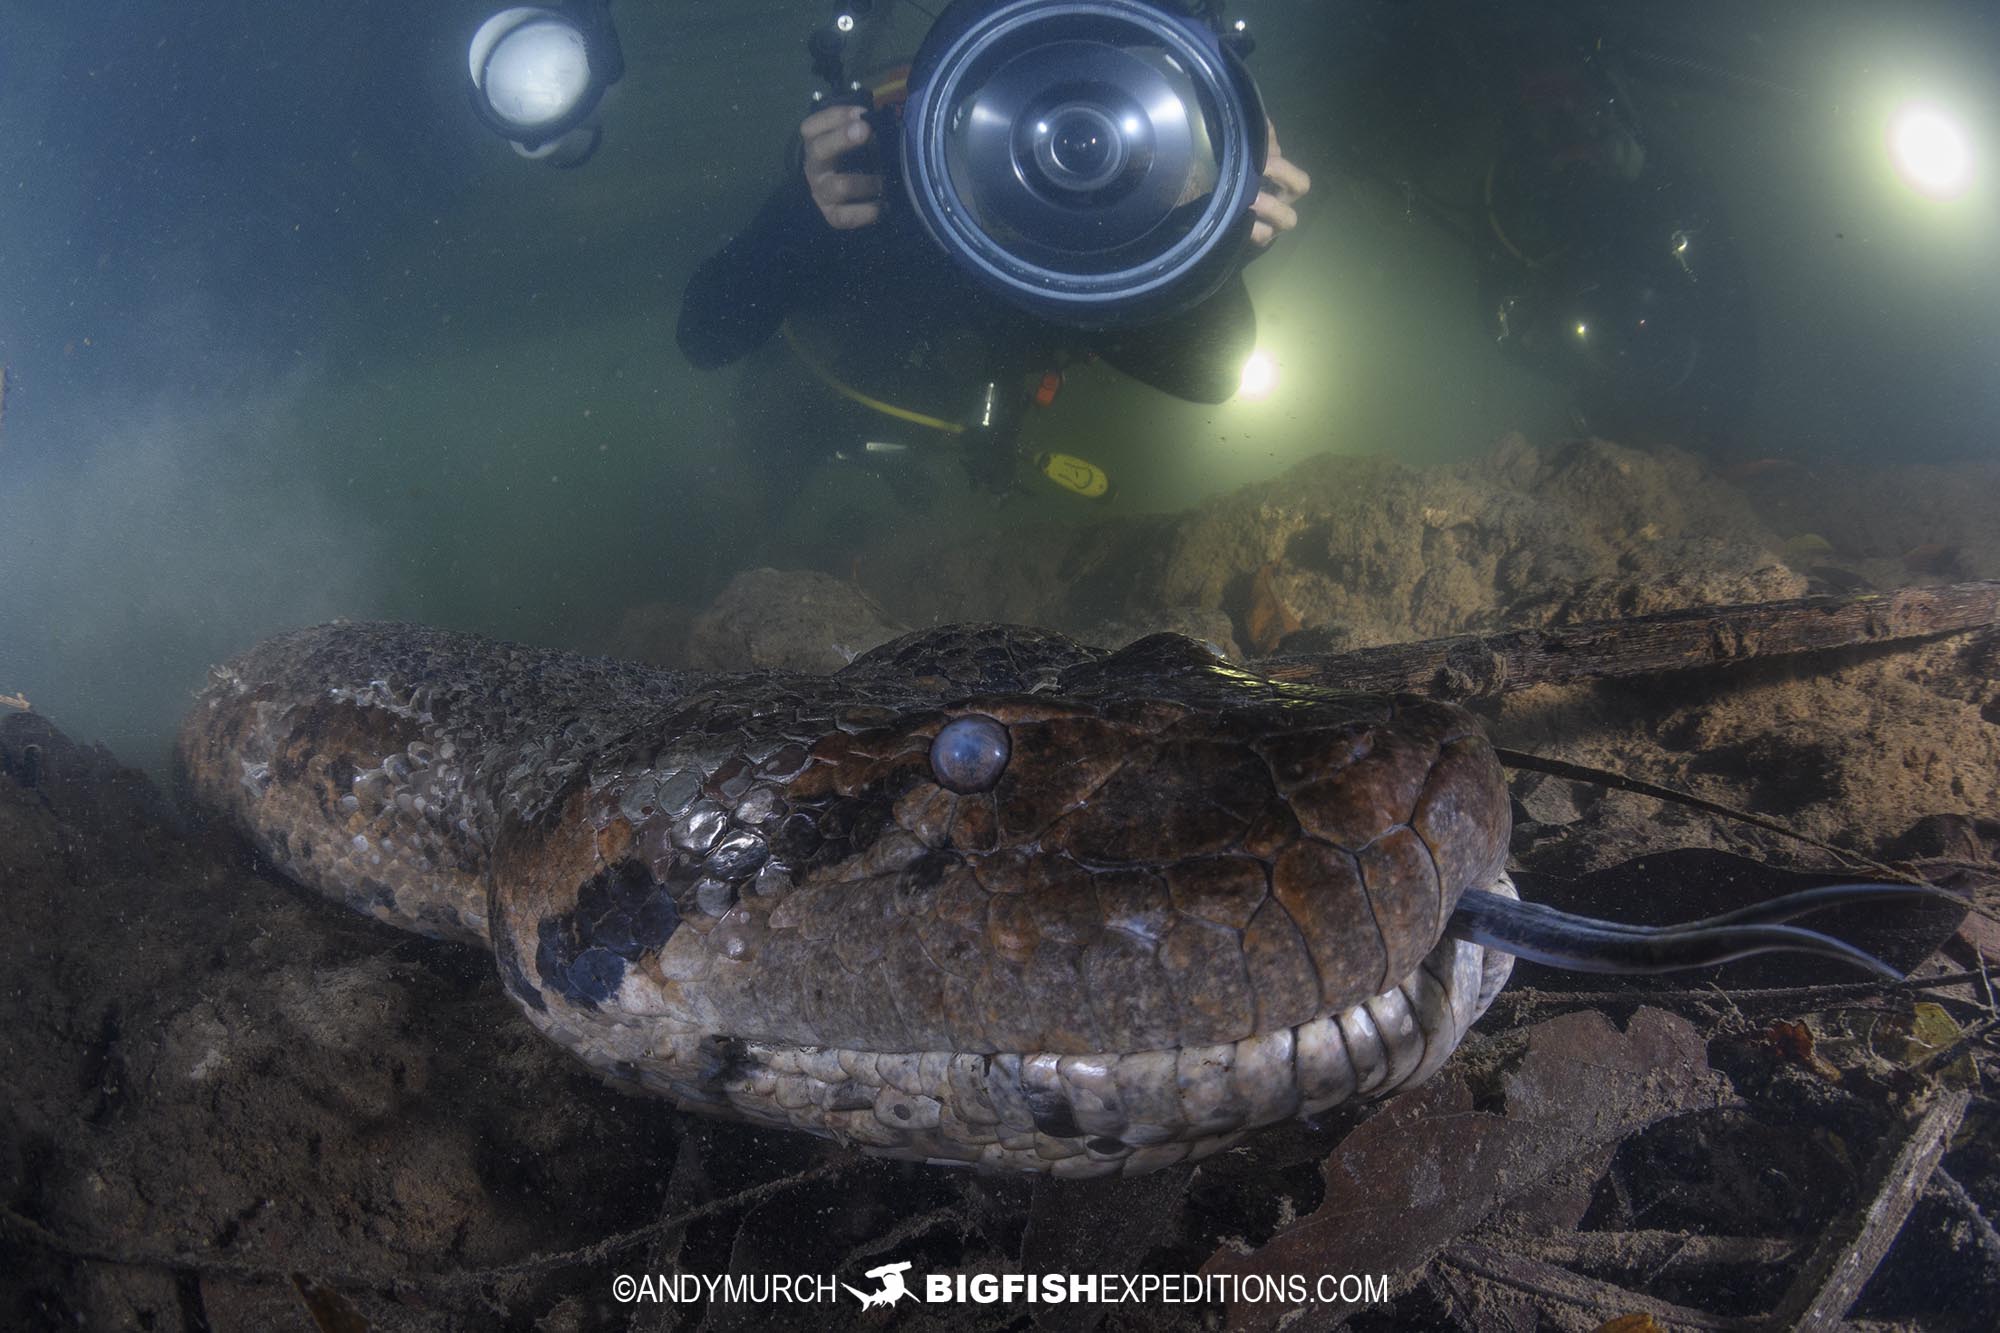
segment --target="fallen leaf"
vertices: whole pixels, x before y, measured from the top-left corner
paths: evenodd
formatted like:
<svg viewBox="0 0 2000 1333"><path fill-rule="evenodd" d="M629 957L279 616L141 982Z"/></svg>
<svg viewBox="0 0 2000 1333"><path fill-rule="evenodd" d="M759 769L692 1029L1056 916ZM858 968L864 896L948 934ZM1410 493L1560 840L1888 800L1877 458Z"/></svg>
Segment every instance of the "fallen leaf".
<svg viewBox="0 0 2000 1333"><path fill-rule="evenodd" d="M1817 1055L1812 1029L1804 1021L1782 1020L1771 1022L1764 1034L1766 1042L1780 1058L1804 1068L1832 1082L1838 1082L1842 1076L1840 1070Z"/></svg>
<svg viewBox="0 0 2000 1333"><path fill-rule="evenodd" d="M1648 1314L1639 1313L1618 1316L1599 1325L1593 1333L1664 1333L1659 1324Z"/></svg>
<svg viewBox="0 0 2000 1333"><path fill-rule="evenodd" d="M1884 1015L1871 1032L1870 1044L1879 1053L1904 1068L1915 1068L1952 1046L1963 1034L1959 1026L1940 1005L1929 1001L1920 1001L1909 1011ZM1949 1087L1973 1087L1977 1077L1969 1049L1935 1071L1936 1076Z"/></svg>
<svg viewBox="0 0 2000 1333"><path fill-rule="evenodd" d="M1475 1110L1471 1088L1454 1070L1411 1094L1396 1098L1342 1141L1322 1166L1327 1190L1319 1208L1247 1255L1225 1247L1211 1256L1202 1271L1242 1275L1409 1274L1514 1196L1534 1188L1567 1162L1670 1116L1733 1103L1727 1083L1707 1066L1704 1038L1685 1020L1657 1009L1640 1008L1622 1033L1595 1010L1562 1015L1526 1029L1527 1047L1503 1082L1504 1108L1498 1113ZM1238 1302L1229 1312L1231 1330L1275 1330L1287 1323L1287 1306ZM1314 1323L1341 1314L1341 1306L1316 1305Z"/></svg>
<svg viewBox="0 0 2000 1333"><path fill-rule="evenodd" d="M1835 548L1828 540L1816 533L1804 532L1789 538L1782 544L1779 554L1786 563L1796 569L1818 563L1835 554Z"/></svg>

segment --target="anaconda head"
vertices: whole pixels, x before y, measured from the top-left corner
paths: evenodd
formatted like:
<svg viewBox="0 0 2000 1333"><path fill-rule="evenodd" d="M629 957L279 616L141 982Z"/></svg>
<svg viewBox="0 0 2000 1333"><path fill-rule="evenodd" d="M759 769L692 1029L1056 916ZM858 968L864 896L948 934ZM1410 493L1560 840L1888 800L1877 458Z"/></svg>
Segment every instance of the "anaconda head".
<svg viewBox="0 0 2000 1333"><path fill-rule="evenodd" d="M731 686L697 695L652 721L539 819L506 825L495 853L491 915L503 977L537 1024L598 1065L700 1103L860 1138L885 1088L900 1098L885 1128L989 1116L993 1141L1097 1138L1103 1148L1191 1136L1185 1107L1150 1117L1125 1104L1156 1096L1159 1062L1294 1038L1305 1024L1327 1028L1416 976L1427 955L1460 947L1439 939L1459 895L1499 877L1509 832L1507 794L1492 750L1465 711L1415 698L1350 695L1273 683L1230 667L1190 639L1159 635L1110 656L1010 631L955 631L888 644L828 681L789 677L752 699ZM1146 1080L1099 1079L1097 1134L1088 1135L1067 1092L1062 1112L1007 1129L1002 1103L1021 1096L1020 1064L1063 1060L1095 1069L1152 1062ZM1295 1088L1250 1090L1255 1120L1316 1100ZM974 1156L935 1131L881 1146L924 1155ZM995 1061L1016 1086L994 1092Z"/></svg>

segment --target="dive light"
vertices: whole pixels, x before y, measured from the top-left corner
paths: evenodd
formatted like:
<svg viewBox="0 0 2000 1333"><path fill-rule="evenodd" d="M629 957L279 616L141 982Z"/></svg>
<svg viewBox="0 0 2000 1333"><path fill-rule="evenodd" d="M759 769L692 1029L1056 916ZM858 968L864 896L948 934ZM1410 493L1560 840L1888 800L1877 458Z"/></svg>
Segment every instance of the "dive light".
<svg viewBox="0 0 2000 1333"><path fill-rule="evenodd" d="M609 14L609 0L571 0L556 6L517 6L495 13L476 30L468 51L473 107L481 119L525 157L564 167L581 164L597 148L603 131L597 115L605 93L624 73L622 53Z"/></svg>

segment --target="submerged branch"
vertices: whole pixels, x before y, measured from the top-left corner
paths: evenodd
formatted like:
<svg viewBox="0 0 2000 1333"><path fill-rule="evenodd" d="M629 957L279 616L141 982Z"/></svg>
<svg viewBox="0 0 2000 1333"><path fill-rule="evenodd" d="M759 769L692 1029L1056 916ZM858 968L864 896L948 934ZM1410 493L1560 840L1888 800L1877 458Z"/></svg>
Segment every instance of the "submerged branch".
<svg viewBox="0 0 2000 1333"><path fill-rule="evenodd" d="M1407 691L1453 700L1494 696L1536 686L1638 676L1740 663L1755 659L1928 639L2000 625L2000 582L1984 581L1842 597L1818 597L1731 606L1693 608L1648 616L1483 635L1465 635L1322 655L1283 655L1258 662L1260 672L1276 680L1363 691Z"/></svg>

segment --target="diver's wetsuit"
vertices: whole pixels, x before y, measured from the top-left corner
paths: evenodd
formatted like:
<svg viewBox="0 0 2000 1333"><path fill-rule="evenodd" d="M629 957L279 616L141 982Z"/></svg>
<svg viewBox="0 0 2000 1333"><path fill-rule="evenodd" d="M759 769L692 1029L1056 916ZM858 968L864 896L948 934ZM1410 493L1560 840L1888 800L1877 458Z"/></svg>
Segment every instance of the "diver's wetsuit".
<svg viewBox="0 0 2000 1333"><path fill-rule="evenodd" d="M971 331L985 347L986 364L973 373L1010 373L1045 367L1056 350L1096 354L1116 368L1177 398L1217 404L1235 393L1243 364L1255 346L1255 315L1240 275L1232 275L1217 293L1191 310L1145 328L1086 333L1017 310L967 279L925 235L907 207L892 199L875 225L842 232L821 217L802 173L794 169L746 229L698 268L687 286L678 326L679 345L691 364L706 369L730 364L766 343L789 314L845 322L853 341L892 378L913 344L951 328Z"/></svg>

